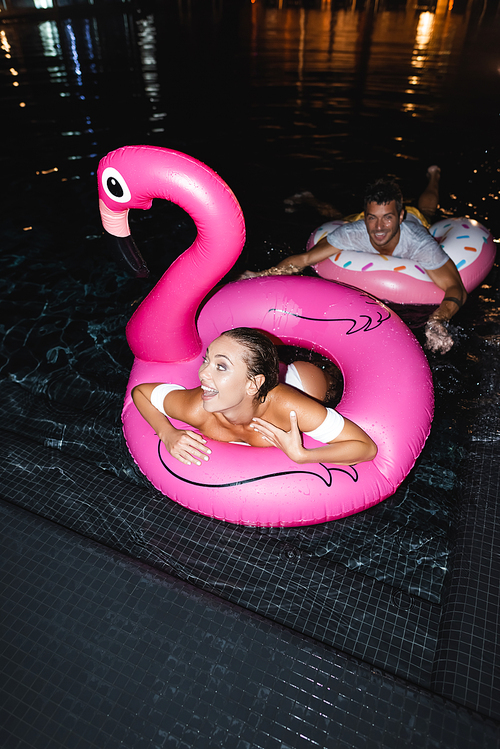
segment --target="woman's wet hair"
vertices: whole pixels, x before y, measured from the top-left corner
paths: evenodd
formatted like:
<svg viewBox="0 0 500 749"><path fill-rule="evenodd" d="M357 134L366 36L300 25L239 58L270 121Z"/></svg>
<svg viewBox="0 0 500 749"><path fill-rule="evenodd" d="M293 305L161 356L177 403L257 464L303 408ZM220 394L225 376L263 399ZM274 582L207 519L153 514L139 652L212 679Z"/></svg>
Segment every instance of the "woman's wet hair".
<svg viewBox="0 0 500 749"><path fill-rule="evenodd" d="M378 179L375 183L368 185L365 191L364 202L364 210L366 214L367 206L371 201L378 205L387 204L394 200L396 204L397 211L399 215L403 208L403 196L400 187L394 180Z"/></svg>
<svg viewBox="0 0 500 749"><path fill-rule="evenodd" d="M268 393L279 384L279 362L277 348L267 335L253 328L240 327L226 331L222 334L231 338L244 347L243 359L248 368L248 377L252 379L259 375L264 375L265 379L255 397L255 401L264 402Z"/></svg>

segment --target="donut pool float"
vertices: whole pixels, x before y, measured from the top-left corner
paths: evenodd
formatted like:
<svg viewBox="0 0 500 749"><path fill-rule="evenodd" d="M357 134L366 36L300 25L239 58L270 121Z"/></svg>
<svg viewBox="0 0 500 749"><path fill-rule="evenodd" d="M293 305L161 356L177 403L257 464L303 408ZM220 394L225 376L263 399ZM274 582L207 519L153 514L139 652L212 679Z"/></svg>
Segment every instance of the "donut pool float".
<svg viewBox="0 0 500 749"><path fill-rule="evenodd" d="M368 292L380 299L400 304L440 305L445 293L433 283L424 269L406 259L369 253L342 250L313 266L321 277L351 285ZM474 219L464 218L453 218L439 221L431 226L429 231L456 265L468 293L482 282L493 266L496 251L493 238L488 229ZM324 224L315 230L309 238L306 246L308 250L324 237L344 222L336 220Z"/></svg>
<svg viewBox="0 0 500 749"><path fill-rule="evenodd" d="M126 146L101 159L98 176L101 214L105 230L119 239L129 236L127 217L129 208L149 208L152 197L161 197L177 203L193 217L198 233L194 243L171 265L129 320L126 336L135 358L128 384L122 416L125 439L132 456L151 483L165 495L193 511L233 523L257 526L294 526L334 520L361 511L392 495L411 469L430 431L433 409L433 387L428 363L412 332L386 306L366 293L321 279L302 277L253 278L227 285L210 298L197 317L197 311L205 296L233 265L244 243L244 225L240 207L228 186L207 166L183 153L147 146ZM212 452L209 461L200 466L187 466L172 458L133 403L130 393L135 385L144 382L172 382L190 388L199 386L198 371L206 346L227 329L241 326L254 327L269 332L277 343L311 348L334 361L342 371L345 387L338 411L361 426L375 441L379 450L375 460L353 466L340 466L321 463L297 465L276 447L263 448L209 441ZM312 438L304 436L305 447L317 445ZM173 420L175 426L188 426Z"/></svg>

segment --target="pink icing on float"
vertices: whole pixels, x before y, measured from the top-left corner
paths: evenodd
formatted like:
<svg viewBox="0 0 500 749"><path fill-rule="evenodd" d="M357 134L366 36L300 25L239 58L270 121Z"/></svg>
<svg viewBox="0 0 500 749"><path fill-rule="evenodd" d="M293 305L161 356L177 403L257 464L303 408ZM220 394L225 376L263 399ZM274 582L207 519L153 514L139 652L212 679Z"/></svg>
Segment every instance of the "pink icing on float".
<svg viewBox="0 0 500 749"><path fill-rule="evenodd" d="M423 268L403 258L343 250L313 266L321 277L351 285L368 292L380 299L399 304L419 304L440 305L445 293L433 283ZM473 219L455 218L441 220L430 227L429 231L455 263L467 291L471 291L483 281L493 266L496 251L492 235L484 226ZM306 246L308 250L327 234L345 222L337 220L323 224L314 231L309 238Z"/></svg>
<svg viewBox="0 0 500 749"><path fill-rule="evenodd" d="M433 387L427 360L414 336L395 314L373 297L351 288L320 279L301 277L254 278L227 285L208 300L196 321L197 308L213 286L236 261L244 242L244 225L240 207L227 185L205 165L179 152L145 146L128 146L103 157L98 172L100 202L104 226L124 238L129 208L149 208L153 196L171 200L185 209L195 221L198 233L193 245L173 263L133 315L127 327L127 339L135 357L127 389L122 416L125 437L132 456L149 480L164 494L195 512L235 523L260 526L291 526L329 521L361 511L391 495L411 470L429 433L433 409ZM333 360L343 372L345 387L338 411L360 425L378 444L376 459L353 467L322 464L297 465L276 448L262 448L209 441L212 453L208 462L200 466L186 466L172 458L134 406L129 392L140 382L174 382L189 388L199 386L198 371L206 346L227 329L241 326L254 327L271 333L277 342L314 349ZM315 444L311 438L303 437L306 446Z"/></svg>

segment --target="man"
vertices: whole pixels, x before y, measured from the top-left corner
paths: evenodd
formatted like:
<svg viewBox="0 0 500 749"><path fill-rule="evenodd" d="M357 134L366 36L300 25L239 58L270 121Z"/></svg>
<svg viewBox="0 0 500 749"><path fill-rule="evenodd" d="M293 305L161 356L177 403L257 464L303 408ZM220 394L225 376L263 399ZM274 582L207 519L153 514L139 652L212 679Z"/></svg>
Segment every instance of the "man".
<svg viewBox="0 0 500 749"><path fill-rule="evenodd" d="M453 340L447 328L448 322L461 307L467 298L467 294L455 265L428 231L423 224L431 221L438 207L440 168L432 165L428 170L428 184L418 201L418 212L410 208L407 213L403 207L403 199L399 186L393 181L379 180L368 187L365 196L363 217L339 227L332 231L307 252L286 258L273 268L259 273L245 272L244 277L298 273L306 267L317 263L340 250L350 250L392 255L416 261L425 269L429 277L444 293L443 301L428 319L425 329L426 347L435 352L446 353L453 345Z"/></svg>

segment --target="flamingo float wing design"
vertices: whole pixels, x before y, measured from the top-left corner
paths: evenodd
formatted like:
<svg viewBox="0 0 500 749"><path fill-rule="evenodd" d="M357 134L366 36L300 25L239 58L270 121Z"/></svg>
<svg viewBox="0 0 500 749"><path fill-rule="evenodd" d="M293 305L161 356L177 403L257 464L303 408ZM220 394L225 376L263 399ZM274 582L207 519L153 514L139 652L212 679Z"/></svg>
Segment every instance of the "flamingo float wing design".
<svg viewBox="0 0 500 749"><path fill-rule="evenodd" d="M132 317L127 327L127 338L135 356L122 413L124 432L131 454L150 481L167 496L194 511L235 523L266 526L311 524L332 520L360 511L391 495L408 473L422 449L430 429L433 407L433 390L428 363L415 337L396 315L372 297L357 290L317 278L297 277L256 278L229 284L212 296L195 319L201 301L233 265L244 243L244 225L240 207L228 186L204 164L178 152L145 146L129 146L108 154L100 163L98 175L101 213L105 229L117 237L129 237L127 214L130 208L149 208L154 197L175 201L194 218L198 233L195 242L169 268ZM363 427L377 443L379 451L375 460L352 467L311 464L299 467L277 449L211 442L212 453L209 461L200 466L186 466L172 458L134 406L129 392L140 382L176 382L188 388L199 385L197 374L205 347L227 329L241 326L254 327L269 332L283 343L315 349L336 363L344 375L345 391L337 410ZM315 444L311 438L304 436L305 446Z"/></svg>

